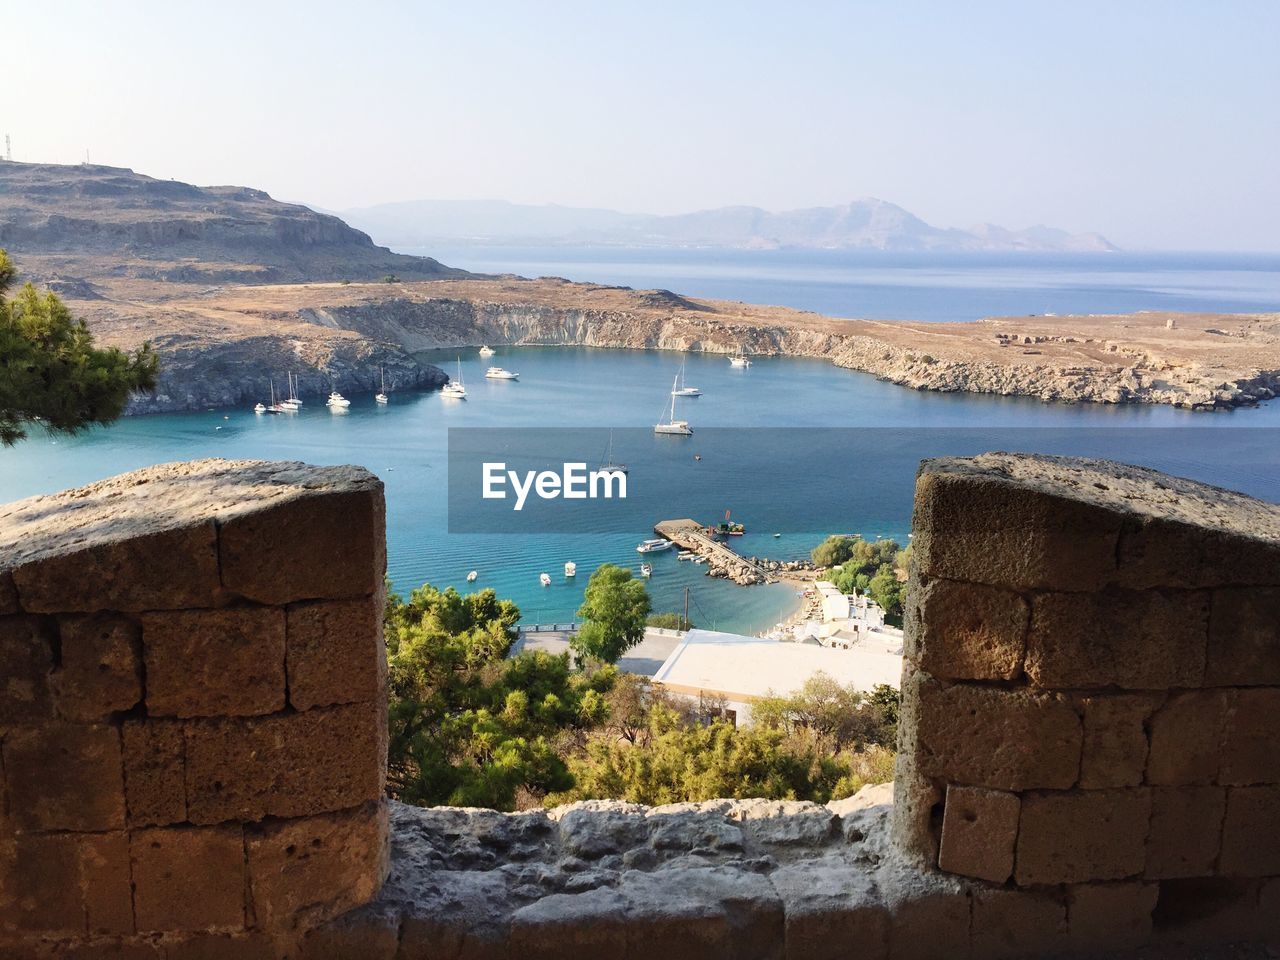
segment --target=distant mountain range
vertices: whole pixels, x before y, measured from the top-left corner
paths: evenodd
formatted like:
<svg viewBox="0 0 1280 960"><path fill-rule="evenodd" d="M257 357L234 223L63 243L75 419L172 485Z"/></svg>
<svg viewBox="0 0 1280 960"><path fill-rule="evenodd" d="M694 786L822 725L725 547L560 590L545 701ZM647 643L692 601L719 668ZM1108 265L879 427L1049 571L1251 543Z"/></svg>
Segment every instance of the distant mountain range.
<svg viewBox="0 0 1280 960"><path fill-rule="evenodd" d="M438 243L540 243L598 246L703 247L745 249L805 248L809 249L911 251L1025 251L1100 252L1118 249L1098 233L1073 234L1043 225L1016 231L988 223L964 230L934 227L896 204L867 197L844 205L773 212L750 206L731 206L678 215L629 214L605 209L528 205L499 201L423 200L391 203L343 211L343 219L372 236L376 242L399 248L428 246Z"/></svg>

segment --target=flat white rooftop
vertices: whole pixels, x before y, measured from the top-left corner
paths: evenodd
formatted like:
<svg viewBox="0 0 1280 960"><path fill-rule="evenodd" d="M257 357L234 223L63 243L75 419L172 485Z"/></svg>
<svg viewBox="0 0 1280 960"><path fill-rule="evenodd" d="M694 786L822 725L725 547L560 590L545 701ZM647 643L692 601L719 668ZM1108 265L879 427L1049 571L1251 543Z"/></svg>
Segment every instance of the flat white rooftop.
<svg viewBox="0 0 1280 960"><path fill-rule="evenodd" d="M799 690L808 679L818 672L824 672L843 685L851 685L860 690L869 690L878 684L899 685L902 667L901 655L884 643L874 642L847 650L829 648L810 643L794 643L698 629L694 629L675 647L653 679L678 692L716 694L734 701L748 701L772 693L783 695Z"/></svg>

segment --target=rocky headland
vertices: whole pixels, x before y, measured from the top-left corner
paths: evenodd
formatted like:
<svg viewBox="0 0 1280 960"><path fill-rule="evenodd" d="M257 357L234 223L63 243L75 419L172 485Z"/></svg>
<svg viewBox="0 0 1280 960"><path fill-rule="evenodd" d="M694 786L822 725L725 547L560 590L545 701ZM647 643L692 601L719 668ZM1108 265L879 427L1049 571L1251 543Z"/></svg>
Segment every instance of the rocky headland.
<svg viewBox="0 0 1280 960"><path fill-rule="evenodd" d="M643 291L549 278L480 277L446 267L433 259L394 254L339 220L243 187L200 187L145 177L121 168L0 163L0 240L27 278L60 294L105 343L131 348L150 340L162 355L160 389L134 402L132 413L234 405L267 397L270 378L296 372L305 395L374 389L384 368L389 387L432 387L448 379L426 356L431 349L506 344L566 345L819 358L914 389L1035 397L1044 401L1164 404L1207 411L1255 404L1280 392L1280 315L1138 313L1121 316L997 317L973 323L921 323L832 318L793 309L689 298L664 290Z"/></svg>

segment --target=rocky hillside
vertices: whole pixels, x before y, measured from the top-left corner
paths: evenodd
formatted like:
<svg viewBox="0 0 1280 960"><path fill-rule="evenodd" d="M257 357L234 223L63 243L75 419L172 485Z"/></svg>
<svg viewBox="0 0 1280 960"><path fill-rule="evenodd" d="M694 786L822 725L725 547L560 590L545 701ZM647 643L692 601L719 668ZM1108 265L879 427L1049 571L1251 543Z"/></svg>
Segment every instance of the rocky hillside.
<svg viewBox="0 0 1280 960"><path fill-rule="evenodd" d="M184 282L282 282L304 280L377 280L389 275L416 280L468 276L433 259L394 254L334 216L320 214L304 206L276 201L263 191L237 186L202 187L170 180L159 180L122 168L91 165L28 164L0 161L0 245L19 261L29 278L68 284L105 276L156 279Z"/></svg>

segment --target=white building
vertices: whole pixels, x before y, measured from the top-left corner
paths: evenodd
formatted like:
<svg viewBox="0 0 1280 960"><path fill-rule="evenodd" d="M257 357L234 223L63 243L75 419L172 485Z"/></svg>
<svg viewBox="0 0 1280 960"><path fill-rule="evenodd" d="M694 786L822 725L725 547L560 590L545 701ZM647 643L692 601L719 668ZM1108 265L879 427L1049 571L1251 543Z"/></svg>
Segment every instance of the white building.
<svg viewBox="0 0 1280 960"><path fill-rule="evenodd" d="M669 691L692 697L724 698L740 723L749 722L751 702L770 694L785 695L797 691L816 673L824 672L842 685L851 685L860 690L869 690L879 684L899 686L902 666L901 640L855 642L846 650L810 643L781 642L770 639L696 629L688 631L654 676L654 683L661 683Z"/></svg>

